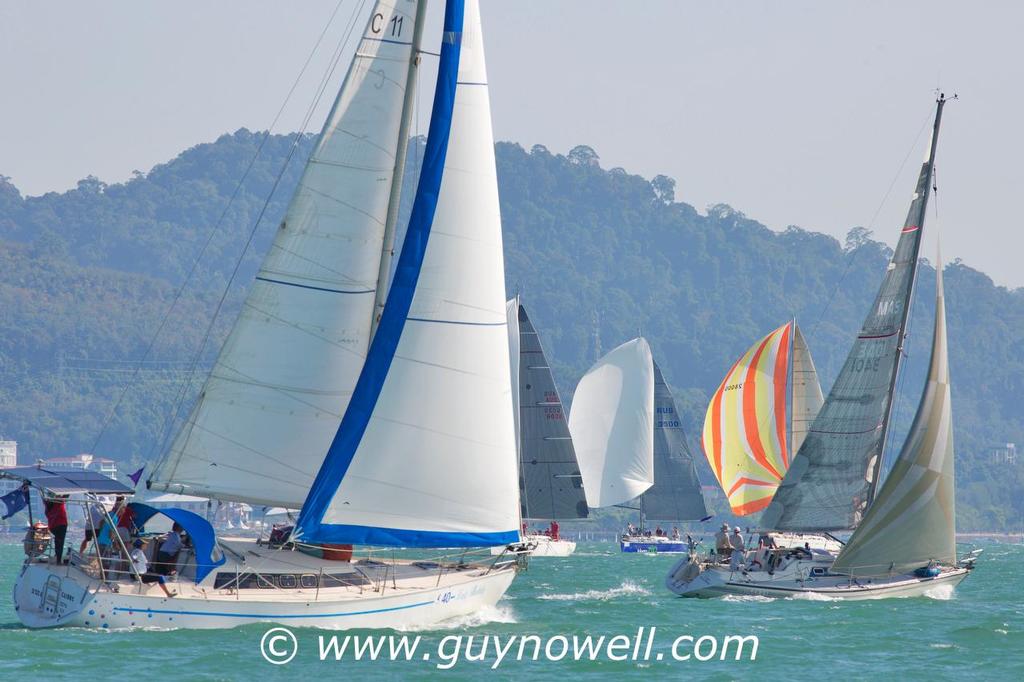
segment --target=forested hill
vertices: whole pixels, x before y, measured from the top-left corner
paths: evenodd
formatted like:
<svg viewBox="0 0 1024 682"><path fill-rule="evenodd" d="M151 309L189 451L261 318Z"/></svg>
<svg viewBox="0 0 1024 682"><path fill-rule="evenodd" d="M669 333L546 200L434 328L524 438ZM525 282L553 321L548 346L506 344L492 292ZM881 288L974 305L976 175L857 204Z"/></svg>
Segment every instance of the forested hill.
<svg viewBox="0 0 1024 682"><path fill-rule="evenodd" d="M271 135L230 204L263 135L241 129L114 186L89 177L71 191L27 198L0 175L0 437L18 440L22 460L87 451L119 459L126 468L155 455L211 315L295 137ZM723 204L700 212L684 202L687 190L662 175L650 181L619 168L604 170L595 151L581 146L564 155L504 142L497 145L509 293L520 291L544 342L565 399L597 354L643 332L677 394L694 450L708 396L737 356L757 338L794 316L805 330L826 391L842 362L884 272L890 250L863 229L852 229L845 241L793 227L777 233ZM961 262L945 267L958 457L958 512L960 529L1019 529L1024 512L1024 457L1010 465L989 451L995 444L1024 441L1024 290L1007 290ZM208 366L284 210L313 140L301 137L232 287L197 371ZM934 269L921 267L907 366L895 418L904 428L918 400L933 316ZM179 299L141 370L138 365L172 301ZM105 430L100 431L129 378L131 385ZM701 460L703 478L712 480Z"/></svg>

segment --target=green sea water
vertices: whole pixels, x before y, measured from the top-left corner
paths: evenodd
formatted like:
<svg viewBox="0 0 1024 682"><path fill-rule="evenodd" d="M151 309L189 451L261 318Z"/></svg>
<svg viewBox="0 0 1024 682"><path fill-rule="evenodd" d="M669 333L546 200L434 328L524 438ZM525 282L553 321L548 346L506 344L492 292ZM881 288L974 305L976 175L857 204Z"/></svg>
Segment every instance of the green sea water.
<svg viewBox="0 0 1024 682"><path fill-rule="evenodd" d="M475 651L485 635L624 635L635 638L638 627L656 628L650 660L628 661L505 661L493 671L493 652L480 662L460 662L446 672L437 670L438 659L394 662L319 660L317 638L322 631L295 629L300 648L290 664L273 666L260 656L260 641L268 626L247 626L229 630L132 631L103 632L80 629L30 631L19 625L11 604L10 590L21 560L20 545L0 545L0 680L129 680L143 679L216 680L415 679L429 677L475 680L484 676L541 680L584 673L590 679L654 678L790 680L902 679L907 680L1024 680L1024 546L988 544L976 570L957 590L927 597L866 602L841 602L753 598L694 600L677 598L663 588L663 577L676 558L670 556L622 555L612 543L582 543L574 556L563 559L537 559L516 579L505 599L493 610L436 629L409 633L421 637L420 651L432 651L452 634L476 635ZM671 661L670 648L676 637L684 635L757 635L759 642L756 660Z"/></svg>

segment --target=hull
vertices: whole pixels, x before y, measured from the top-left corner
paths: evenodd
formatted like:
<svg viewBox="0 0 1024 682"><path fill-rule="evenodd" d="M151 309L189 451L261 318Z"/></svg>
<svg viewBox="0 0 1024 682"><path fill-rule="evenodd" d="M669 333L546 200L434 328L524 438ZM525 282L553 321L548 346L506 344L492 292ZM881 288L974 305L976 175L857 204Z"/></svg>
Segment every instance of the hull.
<svg viewBox="0 0 1024 682"><path fill-rule="evenodd" d="M553 540L549 536L537 535L527 535L523 541L529 548L530 558L541 557L567 557L573 554L577 546L575 542L563 539ZM507 551L505 546L491 548L491 554L497 556Z"/></svg>
<svg viewBox="0 0 1024 682"><path fill-rule="evenodd" d="M135 581L102 582L73 566L53 566L43 563L25 563L13 587L13 598L19 620L31 629L70 626L105 629L149 627L198 629L229 628L255 623L276 623L299 627L315 627L329 629L426 627L495 605L510 586L516 571L512 563L496 567L478 566L428 570L411 563L392 566L390 576L364 586L327 587L314 589L212 589L209 579L198 585L182 582L168 584L180 594L168 599L157 585L141 585Z"/></svg>
<svg viewBox="0 0 1024 682"><path fill-rule="evenodd" d="M965 568L947 568L935 577L920 577L913 575L899 575L885 578L865 579L852 579L846 576L812 573L826 571L830 562L802 562L772 576L760 571L746 573L715 566L698 571L688 559L674 565L666 580L666 587L672 592L682 597L713 598L730 595L778 598L815 598L857 600L922 596L937 588L944 586L954 587L964 580L970 571Z"/></svg>
<svg viewBox="0 0 1024 682"><path fill-rule="evenodd" d="M624 553L687 553L689 549L685 541L679 540L671 540L667 538L646 538L634 537L620 539L620 550Z"/></svg>

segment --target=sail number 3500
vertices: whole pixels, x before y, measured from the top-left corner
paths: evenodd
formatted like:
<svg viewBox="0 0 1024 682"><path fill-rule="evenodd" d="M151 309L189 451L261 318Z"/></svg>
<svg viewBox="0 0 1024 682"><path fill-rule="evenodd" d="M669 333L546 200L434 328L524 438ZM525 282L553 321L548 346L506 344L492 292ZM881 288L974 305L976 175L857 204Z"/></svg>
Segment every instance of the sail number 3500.
<svg viewBox="0 0 1024 682"><path fill-rule="evenodd" d="M380 34L386 31L392 38L397 38L401 36L403 27L404 17L396 15L392 16L390 20L386 21L384 15L380 13L373 14L370 24L370 29L373 34Z"/></svg>

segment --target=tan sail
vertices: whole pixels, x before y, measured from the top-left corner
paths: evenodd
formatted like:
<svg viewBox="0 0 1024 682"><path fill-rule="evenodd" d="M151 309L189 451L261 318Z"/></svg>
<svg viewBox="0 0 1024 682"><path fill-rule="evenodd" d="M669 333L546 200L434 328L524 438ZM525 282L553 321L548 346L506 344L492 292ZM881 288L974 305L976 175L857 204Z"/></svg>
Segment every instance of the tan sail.
<svg viewBox="0 0 1024 682"><path fill-rule="evenodd" d="M951 400L941 262L937 267L937 292L935 325L931 363L928 379L911 431L889 475L858 528L836 560L832 572L868 577L910 572L926 565L933 560L945 565L956 564L955 538L954 457Z"/></svg>

